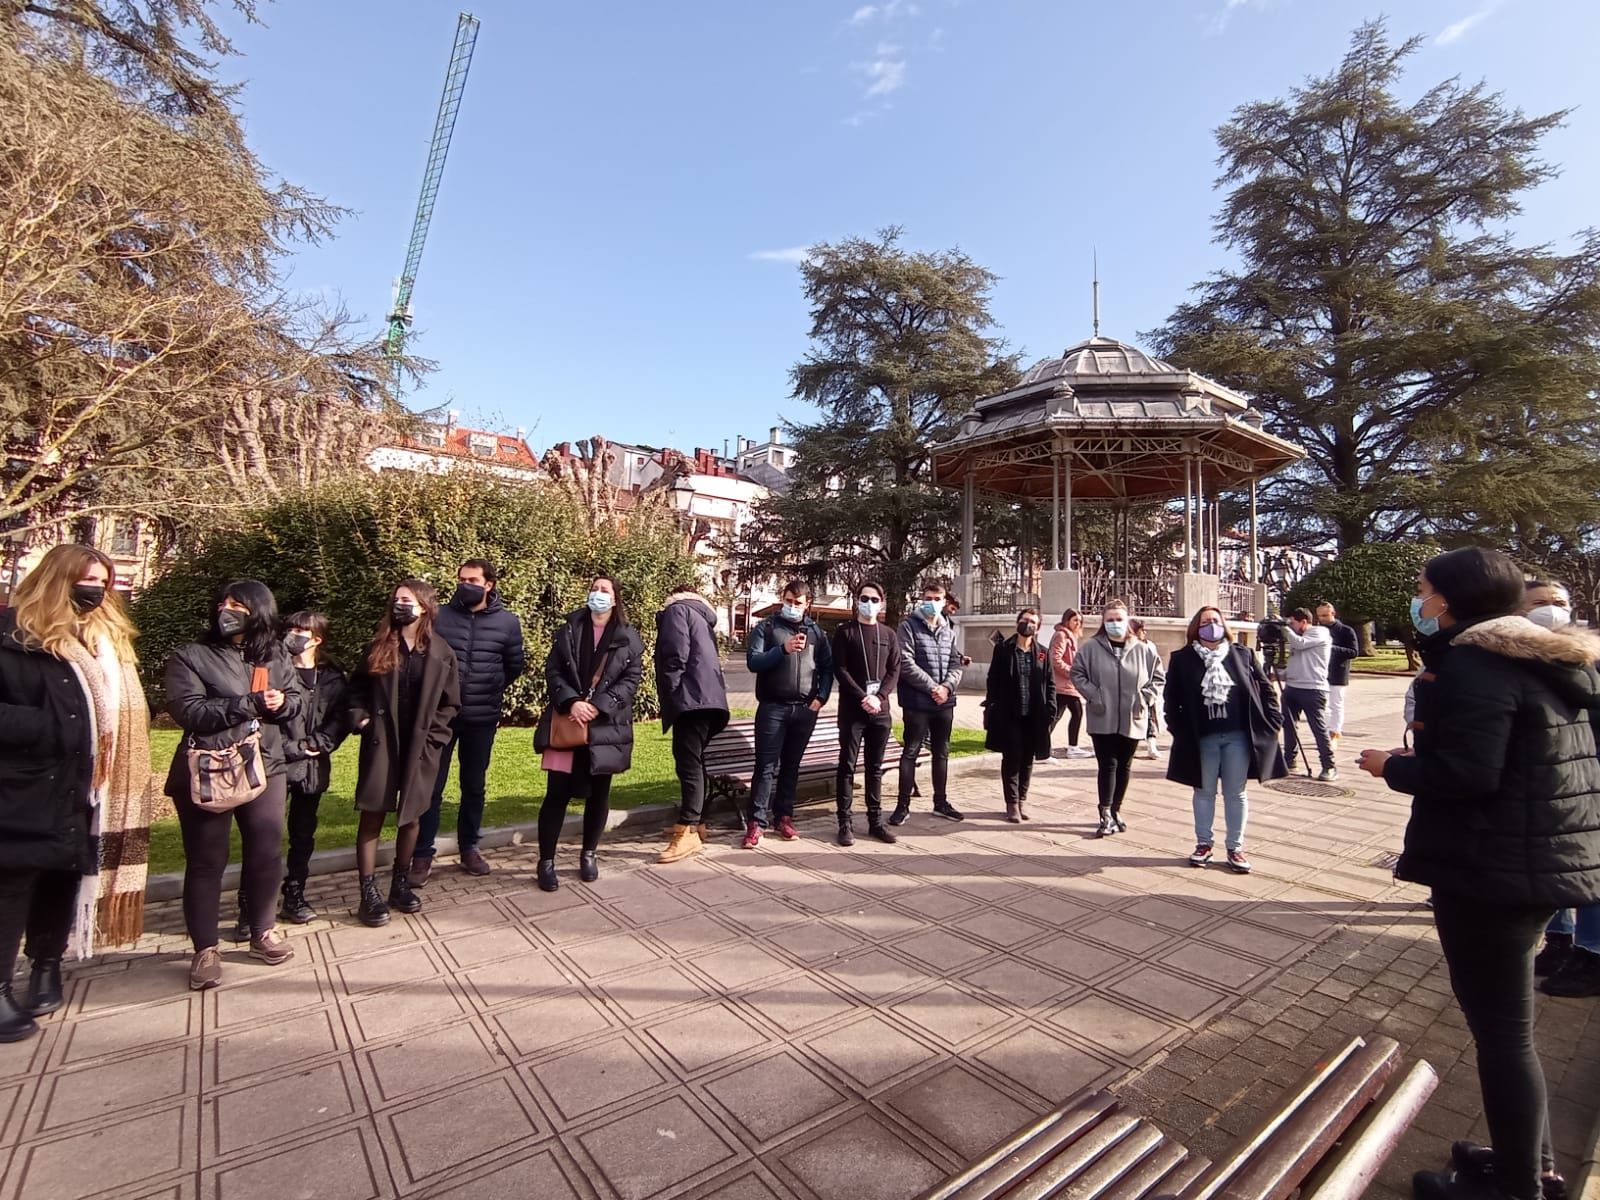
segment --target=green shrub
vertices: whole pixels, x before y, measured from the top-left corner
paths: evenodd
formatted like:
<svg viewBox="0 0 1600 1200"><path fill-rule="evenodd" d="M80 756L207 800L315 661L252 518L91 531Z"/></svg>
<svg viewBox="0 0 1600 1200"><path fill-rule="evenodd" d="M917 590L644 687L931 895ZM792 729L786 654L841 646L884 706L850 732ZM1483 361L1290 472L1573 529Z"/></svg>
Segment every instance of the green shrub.
<svg viewBox="0 0 1600 1200"><path fill-rule="evenodd" d="M614 573L622 584L630 619L640 630L648 652L654 637L654 616L675 581L693 573L678 531L669 524L591 530L570 499L550 488L514 486L474 472L440 476L391 473L353 478L285 498L239 523L202 533L135 602L132 611L141 631L139 653L152 703L159 704L162 666L174 648L196 637L209 619L210 597L221 580L256 577L273 588L282 613L311 607L329 614L331 657L347 666L357 665L398 581L411 575L432 582L447 601L461 560L480 556L497 563L503 602L523 620L531 673L508 690L507 721L531 721L544 699L543 663L554 631L583 601L594 572ZM636 711L642 717L657 713L653 680L647 664Z"/></svg>

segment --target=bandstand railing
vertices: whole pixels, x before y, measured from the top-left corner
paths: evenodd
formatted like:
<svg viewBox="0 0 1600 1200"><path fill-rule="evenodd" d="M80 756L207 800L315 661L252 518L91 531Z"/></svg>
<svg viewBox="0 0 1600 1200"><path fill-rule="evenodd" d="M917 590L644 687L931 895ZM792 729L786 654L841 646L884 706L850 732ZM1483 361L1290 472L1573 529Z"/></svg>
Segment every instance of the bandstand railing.
<svg viewBox="0 0 1600 1200"><path fill-rule="evenodd" d="M995 614L1013 614L1026 607L1039 608L1040 596L1018 577L985 576L978 577L976 585L976 597L972 609L975 613L990 615Z"/></svg>
<svg viewBox="0 0 1600 1200"><path fill-rule="evenodd" d="M1176 611L1177 595L1177 573L1168 573L1151 577L1118 576L1112 572L1085 574L1082 583L1082 599L1084 612L1096 612L1109 600L1120 599L1128 604L1133 615L1169 616Z"/></svg>
<svg viewBox="0 0 1600 1200"><path fill-rule="evenodd" d="M1227 617L1237 617L1248 611L1254 617L1259 618L1265 614L1253 611L1256 604L1256 588L1254 584L1238 582L1224 582L1219 585L1219 606Z"/></svg>

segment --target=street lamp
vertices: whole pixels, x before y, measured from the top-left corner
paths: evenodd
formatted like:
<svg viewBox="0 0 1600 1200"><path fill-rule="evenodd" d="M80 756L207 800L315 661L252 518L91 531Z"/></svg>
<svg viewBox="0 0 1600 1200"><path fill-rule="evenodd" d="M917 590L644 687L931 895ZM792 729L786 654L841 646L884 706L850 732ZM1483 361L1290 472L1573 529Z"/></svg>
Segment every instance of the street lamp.
<svg viewBox="0 0 1600 1200"><path fill-rule="evenodd" d="M670 486L671 504L683 528L685 539L685 552L692 554L694 550L694 524L692 516L692 506L695 494L695 488L686 475L679 474L673 480Z"/></svg>

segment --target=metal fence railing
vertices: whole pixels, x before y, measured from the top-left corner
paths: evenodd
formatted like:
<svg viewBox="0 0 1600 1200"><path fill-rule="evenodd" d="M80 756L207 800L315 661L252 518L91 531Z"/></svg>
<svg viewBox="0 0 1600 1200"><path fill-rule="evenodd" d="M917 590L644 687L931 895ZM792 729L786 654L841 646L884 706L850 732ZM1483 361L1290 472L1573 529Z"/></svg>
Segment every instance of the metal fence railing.
<svg viewBox="0 0 1600 1200"><path fill-rule="evenodd" d="M1082 582L1083 609L1094 613L1111 599L1119 599L1126 603L1134 615L1166 616L1175 614L1177 598L1177 574L1168 574L1152 577L1120 577L1109 573L1085 575Z"/></svg>
<svg viewBox="0 0 1600 1200"><path fill-rule="evenodd" d="M1013 614L1026 607L1040 607L1040 595L1030 590L1025 582L1017 578L981 576L977 581L975 602L972 611L982 614Z"/></svg>

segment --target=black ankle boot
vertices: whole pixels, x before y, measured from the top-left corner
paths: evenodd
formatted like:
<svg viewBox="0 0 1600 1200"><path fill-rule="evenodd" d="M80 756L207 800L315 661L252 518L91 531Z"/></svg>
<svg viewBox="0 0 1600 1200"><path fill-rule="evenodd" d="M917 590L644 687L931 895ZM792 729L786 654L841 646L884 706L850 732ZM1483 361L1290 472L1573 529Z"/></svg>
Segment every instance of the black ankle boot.
<svg viewBox="0 0 1600 1200"><path fill-rule="evenodd" d="M1099 822L1096 832L1096 836L1102 838L1115 834L1117 830L1111 815L1110 807L1100 807L1099 812Z"/></svg>
<svg viewBox="0 0 1600 1200"><path fill-rule="evenodd" d="M374 874L361 876L361 900L359 912L360 920L369 927L381 927L389 922L389 910L378 888L377 878Z"/></svg>
<svg viewBox="0 0 1600 1200"><path fill-rule="evenodd" d="M898 840L896 835L883 823L879 817L875 816L869 819L869 827L868 832L870 836L886 844L895 844Z"/></svg>
<svg viewBox="0 0 1600 1200"><path fill-rule="evenodd" d="M546 892L554 892L558 890L559 884L553 859L539 859L537 867L537 882L540 889Z"/></svg>
<svg viewBox="0 0 1600 1200"><path fill-rule="evenodd" d="M1122 820L1120 816L1120 807L1111 809L1110 818L1111 822L1114 827L1116 832L1121 833L1126 832L1128 827Z"/></svg>
<svg viewBox="0 0 1600 1200"><path fill-rule="evenodd" d="M22 1007L36 1017L53 1012L61 1008L64 1002L60 959L39 959L33 961L28 987Z"/></svg>
<svg viewBox="0 0 1600 1200"><path fill-rule="evenodd" d="M397 863L392 874L391 887L388 898L388 905L391 909L407 914L414 914L422 909L422 901L411 889L408 876L408 866L403 866Z"/></svg>
<svg viewBox="0 0 1600 1200"><path fill-rule="evenodd" d="M303 882L286 880L282 887L282 901L279 914L280 919L296 924L306 924L318 915L306 901Z"/></svg>
<svg viewBox="0 0 1600 1200"><path fill-rule="evenodd" d="M837 844L842 847L852 847L855 842L852 825L852 818L848 815L841 815L838 819L838 825Z"/></svg>
<svg viewBox="0 0 1600 1200"><path fill-rule="evenodd" d="M1414 1200L1509 1200L1509 1195L1497 1185L1492 1171L1420 1171L1413 1174L1412 1187Z"/></svg>
<svg viewBox="0 0 1600 1200"><path fill-rule="evenodd" d="M248 916L247 899L245 889L241 886L237 892L238 912L236 924L232 934L231 940L235 942L249 942L253 936L253 930Z"/></svg>
<svg viewBox="0 0 1600 1200"><path fill-rule="evenodd" d="M579 868L579 879L584 882L595 882L599 877L597 857L597 852L593 850L585 850L580 853Z"/></svg>
<svg viewBox="0 0 1600 1200"><path fill-rule="evenodd" d="M39 1026L28 1012L18 1006L14 1001L10 981L0 982L0 1043L18 1042L34 1035L39 1031Z"/></svg>

